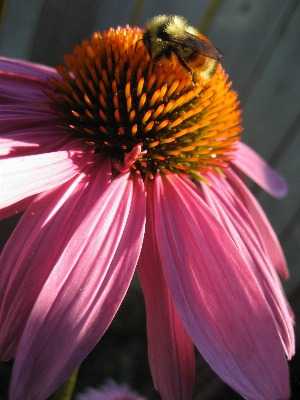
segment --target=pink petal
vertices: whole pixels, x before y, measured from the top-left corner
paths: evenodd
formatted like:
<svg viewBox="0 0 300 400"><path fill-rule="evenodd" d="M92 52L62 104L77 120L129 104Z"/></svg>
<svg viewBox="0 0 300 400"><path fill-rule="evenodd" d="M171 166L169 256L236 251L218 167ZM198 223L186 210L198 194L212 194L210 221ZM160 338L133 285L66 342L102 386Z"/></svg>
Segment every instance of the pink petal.
<svg viewBox="0 0 300 400"><path fill-rule="evenodd" d="M16 203L13 204L7 207L0 209L0 220L2 220L9 217L13 215L15 215L26 209L32 202L35 197L35 195L34 195L27 198L25 198Z"/></svg>
<svg viewBox="0 0 300 400"><path fill-rule="evenodd" d="M275 271L269 260L264 253L260 238L260 234L253 222L247 210L230 189L227 180L220 177L214 174L208 174L207 178L212 183L211 187L205 184L201 184L205 197L206 202L223 224L252 270L276 320L278 331L281 337L286 354L290 358L294 355L295 349L295 342L293 326L293 320L290 316L290 311L287 307L287 302L281 284Z"/></svg>
<svg viewBox="0 0 300 400"><path fill-rule="evenodd" d="M103 171L98 171L100 166L96 164L89 178L88 189L81 198L82 202L78 204L78 212L73 215L73 229L63 233L64 244L52 271L44 285L31 313L20 343L15 361L11 387L11 400L30 398L45 399L66 379L97 343L111 322L125 294L138 259L143 239L145 218L145 197L143 183L139 174L121 174L107 187L102 188L101 184ZM57 237L53 235L47 239L50 248L57 243Z"/></svg>
<svg viewBox="0 0 300 400"><path fill-rule="evenodd" d="M147 219L145 237L142 250L138 264L138 271L142 286L146 305L148 348L149 361L152 375L155 387L159 392L163 400L187 400L192 398L195 371L194 346L181 321L172 299L164 276L160 258L157 247L154 224L154 217L153 190L152 183L147 181Z"/></svg>
<svg viewBox="0 0 300 400"><path fill-rule="evenodd" d="M235 154L236 154L236 158L232 162L233 164L248 176L263 189L272 196L277 198L281 198L287 195L288 190L288 186L284 178L282 177L276 172L255 152L249 147L245 144L241 142L237 142L238 149Z"/></svg>
<svg viewBox="0 0 300 400"><path fill-rule="evenodd" d="M91 157L92 149L86 145L84 139L79 139L71 142L64 146L58 151L50 153L14 158L4 159L0 161L1 177L1 187L0 208L6 207L25 198L57 186L70 179L79 172Z"/></svg>
<svg viewBox="0 0 300 400"><path fill-rule="evenodd" d="M5 360L15 356L19 341L34 303L60 254L81 221L74 225L73 216L78 214L78 209L82 209L82 200L88 187L90 169L88 165L81 173L59 187L37 195L32 203L21 219L2 252L1 260L0 300L1 307L0 322L1 329L0 338L0 350L1 358ZM98 183L103 192L108 189L110 182L110 166L107 162L100 170L101 178ZM55 238L59 232L59 240L54 244L49 252L49 238ZM83 220L85 214L82 211L81 216ZM16 252L16 243L19 250Z"/></svg>
<svg viewBox="0 0 300 400"><path fill-rule="evenodd" d="M239 197L253 219L256 226L263 240L265 251L275 269L282 278L286 279L289 277L289 273L286 261L278 239L267 217L257 200L244 184L230 168L223 171L227 176L230 184L238 197Z"/></svg>
<svg viewBox="0 0 300 400"><path fill-rule="evenodd" d="M3 158L25 156L50 152L62 147L63 142L70 136L70 132L57 127L57 123L53 124L48 120L46 124L38 123L34 125L32 122L31 127L22 128L0 136L0 157Z"/></svg>
<svg viewBox="0 0 300 400"><path fill-rule="evenodd" d="M23 103L27 101L30 103L36 103L38 108L38 103L41 103L40 107L45 108L45 104L50 103L50 101L45 95L44 91L49 91L49 87L44 80L40 80L36 78L21 75L17 75L8 73L4 73L0 70L0 104L7 104L11 105Z"/></svg>
<svg viewBox="0 0 300 400"><path fill-rule="evenodd" d="M13 74L18 74L27 75L37 79L44 80L52 76L59 76L57 72L54 68L39 64L31 62L15 59L8 59L0 56L0 71L4 71Z"/></svg>
<svg viewBox="0 0 300 400"><path fill-rule="evenodd" d="M273 316L252 272L223 226L199 196L177 176L159 176L155 177L155 227L158 247L164 271L175 305L188 332L197 347L207 361L219 376L243 396L249 399L285 399L289 397L289 381L287 364L282 345Z"/></svg>
<svg viewBox="0 0 300 400"><path fill-rule="evenodd" d="M5 105L1 105L0 110L0 126L1 130L0 133L0 137L7 134L14 133L14 131L22 131L26 126L26 129L35 128L38 124L41 126L45 126L58 127L61 123L61 119L49 108L48 104L34 103L30 105L23 103L24 104Z"/></svg>

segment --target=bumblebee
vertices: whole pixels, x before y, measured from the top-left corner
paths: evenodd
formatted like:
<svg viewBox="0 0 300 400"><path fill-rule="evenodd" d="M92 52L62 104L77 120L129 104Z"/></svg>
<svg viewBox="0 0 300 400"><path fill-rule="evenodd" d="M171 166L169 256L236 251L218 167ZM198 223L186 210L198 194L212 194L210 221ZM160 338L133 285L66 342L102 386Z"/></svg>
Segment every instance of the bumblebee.
<svg viewBox="0 0 300 400"><path fill-rule="evenodd" d="M206 82L214 73L217 67L217 63L223 61L223 55L220 50L213 45L206 37L201 34L194 28L188 25L187 20L181 16L169 15L160 15L148 21L146 24L142 39L150 57L155 63L164 57L171 60L172 54L176 55L179 62L190 74L192 80L195 85L199 82Z"/></svg>

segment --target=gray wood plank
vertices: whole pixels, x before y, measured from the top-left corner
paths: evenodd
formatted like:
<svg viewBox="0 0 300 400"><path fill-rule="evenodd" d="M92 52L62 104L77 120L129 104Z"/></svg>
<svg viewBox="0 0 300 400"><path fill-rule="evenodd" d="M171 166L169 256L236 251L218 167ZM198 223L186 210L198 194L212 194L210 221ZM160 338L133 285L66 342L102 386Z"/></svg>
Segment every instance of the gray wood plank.
<svg viewBox="0 0 300 400"><path fill-rule="evenodd" d="M299 202L300 196L300 134L300 127L298 127L297 133L278 163L276 168L282 175L286 177L290 188L288 195L283 199L278 201L265 193L260 191L258 198L269 218L282 243L283 247L291 274L291 279L285 283L288 294L291 294L295 287L300 281L300 259L299 255L300 243L300 206Z"/></svg>
<svg viewBox="0 0 300 400"><path fill-rule="evenodd" d="M98 8L94 18L93 27L93 31L102 31L107 29L111 27L124 26L129 23L136 4L136 0L100 0Z"/></svg>
<svg viewBox="0 0 300 400"><path fill-rule="evenodd" d="M74 45L79 42L84 38L89 38L93 32L93 24L95 12L97 11L99 4L98 0L68 0L60 1L52 0L44 2L33 40L30 56L31 60L50 65L54 65L62 61L63 53L72 51Z"/></svg>
<svg viewBox="0 0 300 400"><path fill-rule="evenodd" d="M33 39L38 21L39 20L43 4L43 0L30 0L26 1L10 0L8 3L5 15L2 33L0 40L0 55L7 57L25 59L29 59Z"/></svg>
<svg viewBox="0 0 300 400"><path fill-rule="evenodd" d="M286 255L287 260L290 272L290 279L284 282L284 288L288 296L297 294L296 293L299 289L298 296L299 301L300 299L300 260L299 256L300 242L300 230L299 213L298 216L298 225L286 242L283 244L283 248Z"/></svg>
<svg viewBox="0 0 300 400"><path fill-rule="evenodd" d="M300 57L299 47L300 35L300 3L293 16L287 29L266 66L245 105L243 116L243 123L245 130L243 135L244 139L263 155L265 158L269 159L276 148L282 137L286 132L297 114L299 109L300 77L299 71Z"/></svg>
<svg viewBox="0 0 300 400"><path fill-rule="evenodd" d="M208 33L211 40L215 44L221 49L225 56L224 67L233 82L233 87L239 91L242 87L245 80L255 60L268 37L269 34L280 15L284 7L286 2L279 0L251 0L247 1L233 0L228 1L223 1L219 11L214 20Z"/></svg>
<svg viewBox="0 0 300 400"><path fill-rule="evenodd" d="M164 14L170 14L181 15L187 18L190 25L197 27L201 21L203 17L207 7L209 3L209 0L205 0L197 1L191 0L179 1L167 0L163 1L159 0L150 0L152 1L147 1L143 10L140 20L142 26L148 19L157 15Z"/></svg>

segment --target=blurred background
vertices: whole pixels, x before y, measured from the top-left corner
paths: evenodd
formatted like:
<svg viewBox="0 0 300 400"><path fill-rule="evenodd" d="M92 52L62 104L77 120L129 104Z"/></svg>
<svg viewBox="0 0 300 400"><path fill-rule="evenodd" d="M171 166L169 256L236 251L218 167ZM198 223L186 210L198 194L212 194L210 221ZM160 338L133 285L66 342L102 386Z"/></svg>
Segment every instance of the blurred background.
<svg viewBox="0 0 300 400"><path fill-rule="evenodd" d="M0 55L34 61L52 66L63 61L63 53L72 51L73 46L84 38L89 38L94 31L102 31L110 27L132 25L143 26L148 19L159 14L176 14L185 16L191 25L199 28L225 55L224 67L233 83L233 88L239 92L243 112L243 141L250 145L287 179L290 189L288 196L280 201L270 197L249 181L251 188L261 203L279 237L289 265L291 277L284 285L288 297L296 316L296 333L299 344L300 334L299 322L300 314L300 263L299 259L300 241L300 74L300 0L147 0L0 0L0 6L2 23L0 43ZM87 386L98 386L110 376L119 382L125 381L150 400L161 399L153 387L147 359L147 346L144 303L138 281L136 277L113 323L99 344L82 365L75 390L79 392ZM241 399L214 374L197 353L197 373L194 400ZM290 363L292 399L300 399L300 362L299 353ZM0 363L0 400L6 400L12 362ZM1 248L9 236L20 216L1 221Z"/></svg>

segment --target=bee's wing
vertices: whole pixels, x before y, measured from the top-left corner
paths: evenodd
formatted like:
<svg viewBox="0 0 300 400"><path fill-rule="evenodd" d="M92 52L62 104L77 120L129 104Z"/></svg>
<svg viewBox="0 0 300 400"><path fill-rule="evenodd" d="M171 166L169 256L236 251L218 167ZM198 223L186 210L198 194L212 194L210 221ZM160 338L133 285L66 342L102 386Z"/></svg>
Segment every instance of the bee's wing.
<svg viewBox="0 0 300 400"><path fill-rule="evenodd" d="M168 40L178 46L178 51L182 47L187 47L198 53L202 55L216 60L220 62L223 61L224 57L221 51L217 48L211 43L204 40L188 32L184 32L186 33L180 37L173 37Z"/></svg>

